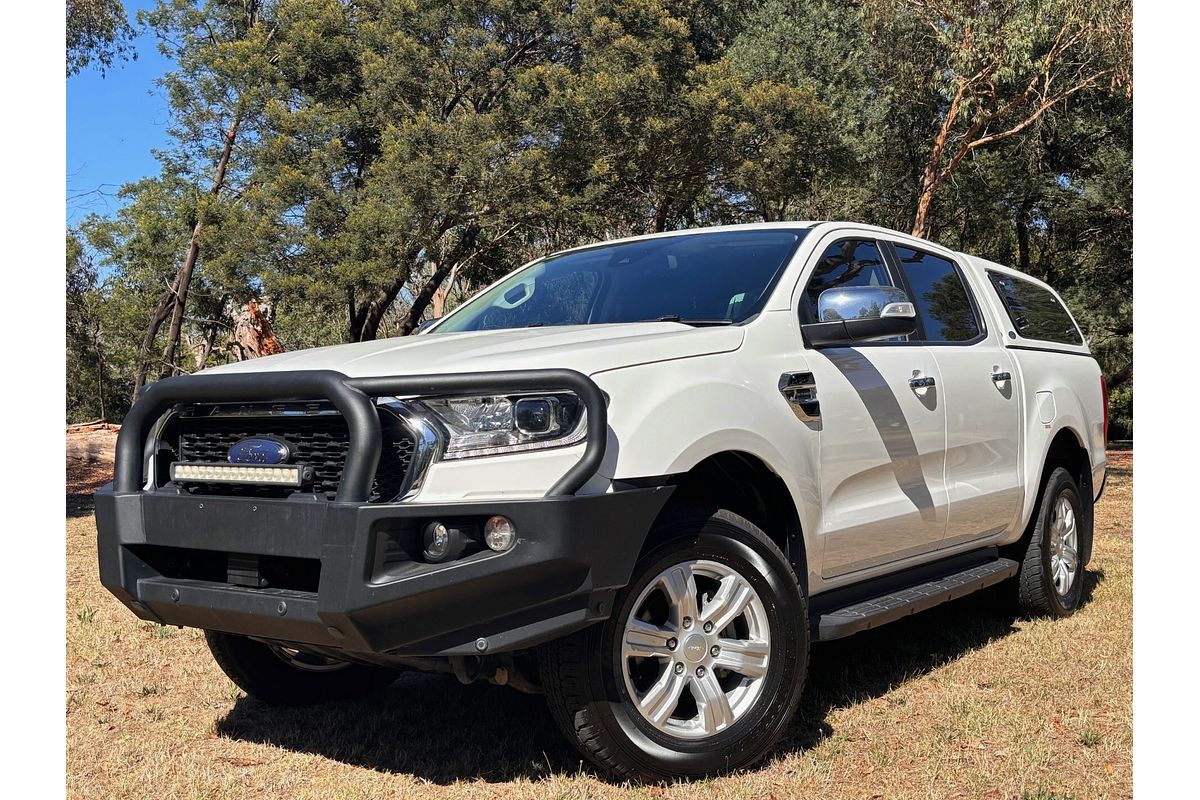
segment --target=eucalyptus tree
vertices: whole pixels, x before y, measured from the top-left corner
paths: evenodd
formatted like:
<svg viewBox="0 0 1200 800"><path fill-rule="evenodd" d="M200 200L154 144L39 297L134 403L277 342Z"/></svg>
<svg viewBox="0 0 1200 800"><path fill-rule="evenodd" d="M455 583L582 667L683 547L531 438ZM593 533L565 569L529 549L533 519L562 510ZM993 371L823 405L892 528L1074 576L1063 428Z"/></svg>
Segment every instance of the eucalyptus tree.
<svg viewBox="0 0 1200 800"><path fill-rule="evenodd" d="M90 66L95 66L102 74L119 60L136 59L137 55L133 42L136 34L121 0L66 0L66 76L70 77Z"/></svg>
<svg viewBox="0 0 1200 800"><path fill-rule="evenodd" d="M911 228L913 235L929 235L935 194L975 152L1028 132L1042 117L1087 92L1131 92L1132 6L1127 0L870 0L865 4L873 40L881 43L875 54L884 61L883 72L904 77L893 83L912 106L922 108L926 114L925 157L920 176ZM911 58L913 53L928 54L928 60Z"/></svg>
<svg viewBox="0 0 1200 800"><path fill-rule="evenodd" d="M171 145L158 154L165 180L188 185L194 198L188 239L178 269L149 314L134 380L134 398L139 395L152 361L151 353L163 324L168 326L158 366L163 377L180 371L178 354L191 286L203 252L220 235L216 221L231 214L229 206L245 202L245 193L254 189L245 180L245 142L257 136L261 111L275 85L273 43L276 30L273 18L274 5L264 0L207 0L199 4L183 0L161 0L155 10L139 13L139 20L157 34L160 50L178 65L160 80L169 102Z"/></svg>

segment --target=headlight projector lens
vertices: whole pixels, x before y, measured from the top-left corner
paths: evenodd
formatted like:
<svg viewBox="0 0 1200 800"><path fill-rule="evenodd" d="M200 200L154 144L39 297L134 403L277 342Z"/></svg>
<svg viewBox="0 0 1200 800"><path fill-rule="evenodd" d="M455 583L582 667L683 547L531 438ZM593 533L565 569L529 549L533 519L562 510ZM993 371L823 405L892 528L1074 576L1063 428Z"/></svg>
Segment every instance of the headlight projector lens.
<svg viewBox="0 0 1200 800"><path fill-rule="evenodd" d="M558 425L556 414L558 402L555 398L526 398L518 400L515 404L514 416L516 429L521 433L529 435L542 435L555 432Z"/></svg>
<svg viewBox="0 0 1200 800"><path fill-rule="evenodd" d="M504 552L512 548L516 540L516 529L512 521L505 517L496 515L488 519L484 526L484 538L488 547L495 552Z"/></svg>

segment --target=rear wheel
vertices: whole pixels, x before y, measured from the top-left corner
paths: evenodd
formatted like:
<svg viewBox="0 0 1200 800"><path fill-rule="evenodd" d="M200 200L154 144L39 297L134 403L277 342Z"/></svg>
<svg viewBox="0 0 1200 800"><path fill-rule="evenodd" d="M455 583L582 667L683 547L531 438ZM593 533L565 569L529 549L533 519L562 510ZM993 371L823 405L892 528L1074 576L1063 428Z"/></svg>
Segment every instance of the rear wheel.
<svg viewBox="0 0 1200 800"><path fill-rule="evenodd" d="M656 532L665 542L639 560L629 585L618 597L612 619L546 646L541 654L542 678L553 715L587 758L617 777L648 781L721 773L754 763L766 754L790 721L802 690L808 660L808 633L805 601L796 577L784 556L757 527L728 511L680 513Z"/></svg>
<svg viewBox="0 0 1200 800"><path fill-rule="evenodd" d="M272 705L301 706L334 700L344 700L381 690L393 682L399 673L388 668L355 664L325 657L277 643L265 643L243 636L206 630L207 643L216 662L229 678L250 696Z"/></svg>
<svg viewBox="0 0 1200 800"><path fill-rule="evenodd" d="M1019 573L1019 599L1022 607L1031 613L1059 617L1070 615L1078 607L1082 594L1084 571L1081 555L1085 550L1083 538L1090 534L1085 525L1089 511L1075 481L1066 468L1058 467L1048 476L1036 513L1033 530Z"/></svg>

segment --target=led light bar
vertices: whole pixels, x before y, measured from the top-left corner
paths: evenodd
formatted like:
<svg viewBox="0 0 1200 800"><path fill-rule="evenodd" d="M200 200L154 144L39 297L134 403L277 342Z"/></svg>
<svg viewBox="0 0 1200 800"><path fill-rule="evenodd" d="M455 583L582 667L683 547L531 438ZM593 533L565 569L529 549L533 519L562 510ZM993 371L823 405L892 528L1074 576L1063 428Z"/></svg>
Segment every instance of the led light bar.
<svg viewBox="0 0 1200 800"><path fill-rule="evenodd" d="M248 484L298 487L302 486L307 468L302 465L255 465L188 463L176 462L171 464L170 475L173 481L197 483Z"/></svg>

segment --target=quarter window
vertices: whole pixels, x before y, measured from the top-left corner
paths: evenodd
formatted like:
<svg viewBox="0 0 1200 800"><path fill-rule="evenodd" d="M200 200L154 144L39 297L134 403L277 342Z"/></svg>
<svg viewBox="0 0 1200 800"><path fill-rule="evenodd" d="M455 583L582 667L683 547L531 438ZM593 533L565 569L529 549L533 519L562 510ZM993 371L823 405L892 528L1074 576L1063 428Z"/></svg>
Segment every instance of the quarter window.
<svg viewBox="0 0 1200 800"><path fill-rule="evenodd" d="M821 293L827 289L851 286L886 286L893 285L878 245L871 240L847 239L835 243L828 247L817 264L807 285L804 301L808 310L808 319L813 322L818 321L818 299Z"/></svg>
<svg viewBox="0 0 1200 800"><path fill-rule="evenodd" d="M925 331L924 342L958 342L971 340L979 336L981 328L973 303L960 273L952 261L911 248L894 245L912 293L912 300L916 306Z"/></svg>
<svg viewBox="0 0 1200 800"><path fill-rule="evenodd" d="M999 295L1018 334L1026 338L1058 343L1079 345L1083 343L1083 338L1068 311L1053 293L1031 282L989 271L989 278Z"/></svg>

